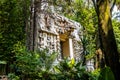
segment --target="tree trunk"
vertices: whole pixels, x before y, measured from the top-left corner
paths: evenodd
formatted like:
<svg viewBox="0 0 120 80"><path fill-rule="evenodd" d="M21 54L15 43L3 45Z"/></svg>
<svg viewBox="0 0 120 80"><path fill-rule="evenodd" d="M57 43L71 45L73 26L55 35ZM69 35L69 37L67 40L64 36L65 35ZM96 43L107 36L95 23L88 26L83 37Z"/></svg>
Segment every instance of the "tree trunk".
<svg viewBox="0 0 120 80"><path fill-rule="evenodd" d="M34 23L34 21L35 17L34 19L35 13L35 8L34 10L35 6L34 8L35 4L34 6L34 0L31 0L31 12L30 19L30 23L29 36L29 42L28 40L29 43L28 50L33 51L34 50L33 47L33 36L34 32L33 34L34 30L34 26L35 28Z"/></svg>
<svg viewBox="0 0 120 80"><path fill-rule="evenodd" d="M37 33L38 29L36 24L38 24L38 23L37 19L38 21L37 17L38 19L41 11L41 1L43 0L35 0L34 5L35 3L35 10L34 19L35 17L34 22L34 26L33 31L34 29L33 34L34 32L33 37L33 49L35 50L37 47Z"/></svg>
<svg viewBox="0 0 120 80"><path fill-rule="evenodd" d="M104 68L105 66L104 53L103 55L102 46L104 45L101 44L102 42L101 43L102 39L101 41L100 29L98 27L96 34L97 32L96 43L96 63L95 67L98 68Z"/></svg>
<svg viewBox="0 0 120 80"><path fill-rule="evenodd" d="M106 65L110 67L114 74L115 78L115 80L119 80L120 78L120 69L119 69L120 67L119 62L119 58L118 54L117 47L113 31L112 23L111 18L110 9L110 5L109 0L97 0L97 4L96 2L97 6L96 5L97 9L96 7L97 10L96 10L98 17L98 26L100 31L100 35L102 47L103 52L105 56Z"/></svg>
<svg viewBox="0 0 120 80"><path fill-rule="evenodd" d="M31 10L30 23L30 28L29 32L30 30L29 35L29 43L28 50L33 51L37 48L36 47L37 41L36 42L37 38L37 25L36 27L37 22L37 18L40 13L41 9L41 0L31 0Z"/></svg>

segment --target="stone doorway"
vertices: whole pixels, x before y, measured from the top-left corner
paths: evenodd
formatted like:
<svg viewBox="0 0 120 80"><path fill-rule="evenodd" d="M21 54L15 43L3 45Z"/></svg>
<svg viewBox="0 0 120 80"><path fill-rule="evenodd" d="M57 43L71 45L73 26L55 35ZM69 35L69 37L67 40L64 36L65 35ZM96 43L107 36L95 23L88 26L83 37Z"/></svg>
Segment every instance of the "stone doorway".
<svg viewBox="0 0 120 80"><path fill-rule="evenodd" d="M71 56L70 55L69 48L69 41L67 39L66 41L62 41L60 42L61 50L61 56L62 58L67 57Z"/></svg>
<svg viewBox="0 0 120 80"><path fill-rule="evenodd" d="M60 44L61 48L60 46L61 50L61 57L64 58L66 57L73 58L73 47L72 43L73 45L72 40L73 39L69 38L69 34L71 33L63 33L65 34L60 34Z"/></svg>

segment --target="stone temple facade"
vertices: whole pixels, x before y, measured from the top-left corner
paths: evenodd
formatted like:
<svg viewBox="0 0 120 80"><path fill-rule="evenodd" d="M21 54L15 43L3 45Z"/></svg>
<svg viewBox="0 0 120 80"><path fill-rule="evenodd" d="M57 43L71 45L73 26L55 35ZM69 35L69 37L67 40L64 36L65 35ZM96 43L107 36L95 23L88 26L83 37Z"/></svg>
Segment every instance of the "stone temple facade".
<svg viewBox="0 0 120 80"><path fill-rule="evenodd" d="M46 48L49 49L50 52L53 52L54 51L59 53L58 58L58 60L63 58L64 57L75 58L73 59L78 60L82 59L82 49L83 49L81 44L80 43L80 38L79 34L81 34L80 31L81 25L78 23L67 18L56 13L40 12L42 13L38 15L37 20L38 21L36 25L37 25L37 30L38 28L37 35L37 47L41 50Z"/></svg>
<svg viewBox="0 0 120 80"><path fill-rule="evenodd" d="M40 13L37 14L37 18L36 23L37 30L36 37L37 35L36 42L36 47L41 50L46 49L46 48L49 49L50 53L54 51L57 52L58 52L58 56L56 61L54 62L58 61L57 62L61 60L65 57L69 57L70 59L74 58L77 61L82 61L85 56L84 57L83 51L83 47L81 41L82 37L83 38L81 29L83 28L81 27L80 23L74 21L69 19L64 16L57 14L54 9L54 6L48 5L47 0L41 0L41 6L40 10L41 9ZM89 72L90 71L94 70L94 61L93 61L90 60L86 62L86 68Z"/></svg>

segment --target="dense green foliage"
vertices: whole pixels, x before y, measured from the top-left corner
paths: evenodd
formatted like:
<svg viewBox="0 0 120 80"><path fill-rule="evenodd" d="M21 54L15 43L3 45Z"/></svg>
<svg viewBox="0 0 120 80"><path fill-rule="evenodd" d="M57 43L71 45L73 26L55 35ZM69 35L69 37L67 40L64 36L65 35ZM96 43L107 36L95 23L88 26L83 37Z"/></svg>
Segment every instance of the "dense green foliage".
<svg viewBox="0 0 120 80"><path fill-rule="evenodd" d="M20 44L22 43L19 43L15 45L14 51L16 54L16 60L14 64L14 68L15 67L17 71L16 70L16 74L18 74L18 76L22 76L30 78L42 78L48 74L50 74L52 69L50 68L52 67L57 55L57 53L54 53L56 52L50 54L47 49L41 51L33 52L29 51L22 45Z"/></svg>
<svg viewBox="0 0 120 80"><path fill-rule="evenodd" d="M85 66L83 66L81 62L75 62L75 61L73 58L72 60L64 59L63 61L59 61L61 62L56 66L55 66L54 70L55 68L55 72L56 70L58 75L56 76L58 76L57 79L60 80L62 79L67 80L71 80L69 79L76 80L80 80L78 79L83 80L94 80L94 76L89 72L87 72Z"/></svg>
<svg viewBox="0 0 120 80"><path fill-rule="evenodd" d="M14 51L14 45L18 43L19 42L23 43L24 45L25 43L25 34L26 36L25 31L26 29L25 24L26 26L25 21L29 16L28 13L29 12L28 5L29 7L29 2L27 1L21 0L17 1L19 0L11 0L13 1L5 0L0 0L0 61L4 61L8 64L5 65L7 66L3 68L6 70L1 70L6 72L3 74L8 74L10 72L14 72L15 70L13 66L12 68L12 65L16 59L15 55L16 53ZM26 11L24 10L27 9ZM26 3L28 4L25 4Z"/></svg>
<svg viewBox="0 0 120 80"><path fill-rule="evenodd" d="M22 1L12 0L13 1L5 0L1 0L0 3L0 60L12 61L14 57L14 54L16 53L12 52L13 50L14 43L15 44L19 41L23 41L25 38L25 32L24 19L24 15L22 10L22 6L20 5Z"/></svg>
<svg viewBox="0 0 120 80"><path fill-rule="evenodd" d="M80 62L75 62L75 60L73 59L70 60L66 58L59 62L55 63L55 61L57 57L57 53L51 53L50 55L47 49L41 51L35 52L26 51L28 50L20 43L19 43L14 46L15 48L14 52L16 52L16 62L12 65L16 68L16 72L14 73L10 73L8 74L8 78L12 80L31 79L50 80L72 80L80 80L78 79L85 80L110 80L108 79L114 80L114 77L110 69L110 68L107 67L103 69L99 70L99 69L92 72L90 72L86 71L86 67Z"/></svg>
<svg viewBox="0 0 120 80"><path fill-rule="evenodd" d="M116 20L113 20L113 27L116 40L118 48L119 53L120 51L120 22Z"/></svg>
<svg viewBox="0 0 120 80"><path fill-rule="evenodd" d="M62 61L55 63L55 61L57 57L57 53L54 52L54 53L49 54L48 50L46 49L41 51L35 52L30 52L25 49L25 47L23 47L20 43L16 44L14 50L15 48L14 52L16 53L16 60L13 66L15 67L17 71L16 72L16 77L15 75L10 73L9 76L9 77L15 79L13 78L17 78L19 80L21 78L25 79L25 77L28 78L33 79L50 80L62 80L60 79L68 80L73 79L71 80L76 80L80 79L85 80L94 80L95 78L96 77L91 74L91 73L86 71L85 67L84 65L83 67L81 62L75 62L75 60L74 59L70 60L67 59L67 58Z"/></svg>

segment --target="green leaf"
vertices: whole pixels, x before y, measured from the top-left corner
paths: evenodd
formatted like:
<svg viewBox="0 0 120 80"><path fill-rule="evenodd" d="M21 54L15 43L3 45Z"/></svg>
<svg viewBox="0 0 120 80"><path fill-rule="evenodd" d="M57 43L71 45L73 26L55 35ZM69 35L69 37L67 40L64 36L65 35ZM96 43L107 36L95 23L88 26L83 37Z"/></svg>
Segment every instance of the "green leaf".
<svg viewBox="0 0 120 80"><path fill-rule="evenodd" d="M98 80L115 80L114 76L110 68L108 67L106 67L102 69L99 77Z"/></svg>

